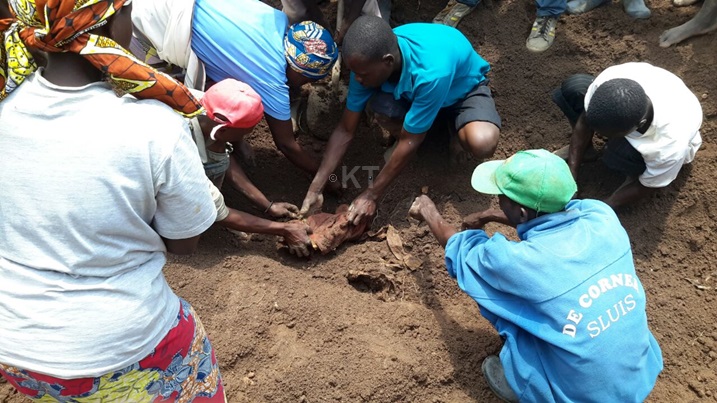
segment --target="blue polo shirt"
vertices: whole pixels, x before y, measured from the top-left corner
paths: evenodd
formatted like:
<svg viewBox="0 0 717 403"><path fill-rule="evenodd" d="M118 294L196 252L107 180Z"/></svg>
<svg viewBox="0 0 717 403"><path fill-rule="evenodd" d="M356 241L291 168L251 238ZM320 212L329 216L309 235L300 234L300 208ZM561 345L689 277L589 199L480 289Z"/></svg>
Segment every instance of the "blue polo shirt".
<svg viewBox="0 0 717 403"><path fill-rule="evenodd" d="M441 108L450 106L464 99L468 93L484 80L490 68L489 64L476 53L468 39L457 29L440 24L420 23L413 23L400 26L394 29L402 57L402 71L398 83L384 82L380 89L393 94L396 101L402 98L412 103L404 121L404 129L410 133L419 134L428 131ZM377 89L365 87L358 83L352 72L347 100L347 109L356 112L361 112Z"/></svg>
<svg viewBox="0 0 717 403"><path fill-rule="evenodd" d="M285 14L258 0L196 0L194 9L191 48L204 64L208 77L217 82L227 78L233 78L246 83L260 95L266 114L278 120L290 120L290 100L286 74L287 63L284 53L283 42L288 25L288 20Z"/></svg>
<svg viewBox="0 0 717 403"><path fill-rule="evenodd" d="M489 320L505 340L500 356L508 383L523 402L643 402L652 389L663 366L661 349L648 327L645 291L635 271L629 238L613 210L605 203L595 200L572 200L563 211L538 217L516 227L520 242L514 242L497 232L490 238L484 230L462 231L450 237L445 251L447 270L461 288L478 303L482 315Z"/></svg>

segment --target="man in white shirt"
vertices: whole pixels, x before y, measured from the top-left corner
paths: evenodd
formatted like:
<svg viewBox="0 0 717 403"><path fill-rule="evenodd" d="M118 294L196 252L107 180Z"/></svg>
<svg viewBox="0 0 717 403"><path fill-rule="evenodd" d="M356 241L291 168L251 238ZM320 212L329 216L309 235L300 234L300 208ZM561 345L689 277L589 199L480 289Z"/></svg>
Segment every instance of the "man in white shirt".
<svg viewBox="0 0 717 403"><path fill-rule="evenodd" d="M614 208L621 207L653 193L655 189L668 186L677 176L683 165L692 162L702 142L699 130L702 123L702 108L697 98L678 76L664 69L645 63L628 63L609 67L596 77L582 74L569 77L553 94L553 99L569 119L573 128L567 159L573 175L577 178L579 168L587 151L591 151L593 134L598 134L608 139L602 161L609 167L626 175L628 180L604 201Z"/></svg>

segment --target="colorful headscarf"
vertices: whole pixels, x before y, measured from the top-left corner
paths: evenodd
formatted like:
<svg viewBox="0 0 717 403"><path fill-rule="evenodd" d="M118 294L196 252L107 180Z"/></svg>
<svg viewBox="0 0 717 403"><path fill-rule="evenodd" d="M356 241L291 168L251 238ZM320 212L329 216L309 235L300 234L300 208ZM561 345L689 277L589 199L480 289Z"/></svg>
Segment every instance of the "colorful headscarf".
<svg viewBox="0 0 717 403"><path fill-rule="evenodd" d="M4 36L0 54L0 102L5 98L36 70L37 66L27 47L32 47L48 52L70 52L80 54L94 66L106 73L108 80L119 95L128 93L142 99L155 99L164 103L186 117L195 116L203 112L202 106L186 87L167 75L156 70L135 58L131 53L109 38L87 33L102 25L126 3L131 0L7 0L16 19L0 20L0 30Z"/></svg>
<svg viewBox="0 0 717 403"><path fill-rule="evenodd" d="M330 71L337 59L338 55L338 48L331 36L328 30L324 29L322 26L310 21L306 21L294 24L289 27L284 41L285 55L288 62L292 69L305 76L312 78L319 79L325 77Z"/></svg>

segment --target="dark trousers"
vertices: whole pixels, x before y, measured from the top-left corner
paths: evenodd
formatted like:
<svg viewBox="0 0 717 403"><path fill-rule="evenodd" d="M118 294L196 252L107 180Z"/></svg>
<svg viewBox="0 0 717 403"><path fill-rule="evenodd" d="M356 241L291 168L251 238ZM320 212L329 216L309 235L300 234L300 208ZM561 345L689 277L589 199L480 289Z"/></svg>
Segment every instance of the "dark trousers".
<svg viewBox="0 0 717 403"><path fill-rule="evenodd" d="M589 87L594 80L593 76L586 74L575 74L564 81L559 88L555 89L552 94L552 100L561 110L568 119L572 127L576 126L577 121L581 114L585 112L584 103L586 93ZM609 168L620 172L628 176L637 176L643 173L646 167L643 157L624 137L608 140L605 151L602 158L604 164Z"/></svg>

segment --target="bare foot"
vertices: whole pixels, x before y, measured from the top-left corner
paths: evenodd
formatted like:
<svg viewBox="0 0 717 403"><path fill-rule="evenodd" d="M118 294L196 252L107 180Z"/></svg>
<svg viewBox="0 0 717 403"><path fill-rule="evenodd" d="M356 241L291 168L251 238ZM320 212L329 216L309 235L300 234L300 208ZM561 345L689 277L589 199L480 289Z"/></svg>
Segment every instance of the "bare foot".
<svg viewBox="0 0 717 403"><path fill-rule="evenodd" d="M645 19L651 17L651 12L646 6L643 0L623 0L623 7L626 13L633 18L638 19Z"/></svg>
<svg viewBox="0 0 717 403"><path fill-rule="evenodd" d="M232 233L234 235L236 240L240 242L245 242L249 240L250 239L250 235L245 232L236 230L230 228L226 228L228 232Z"/></svg>
<svg viewBox="0 0 717 403"><path fill-rule="evenodd" d="M696 4L700 0L673 0L672 3L674 6L681 7L688 6Z"/></svg>
<svg viewBox="0 0 717 403"><path fill-rule="evenodd" d="M575 15L585 13L605 4L609 2L605 0L572 0L567 2L567 13Z"/></svg>
<svg viewBox="0 0 717 403"><path fill-rule="evenodd" d="M707 33L717 28L717 0L706 0L697 14L691 20L677 27L665 31L660 37L659 45L664 48L671 46L691 37Z"/></svg>
<svg viewBox="0 0 717 403"><path fill-rule="evenodd" d="M463 148L461 144L457 135L452 135L450 139L449 148L449 163L452 165L459 165L467 162L472 160L473 156Z"/></svg>

